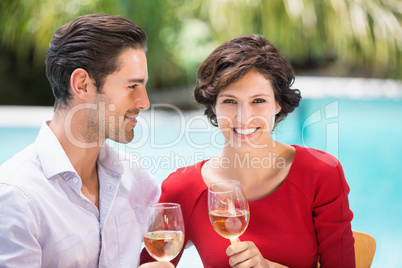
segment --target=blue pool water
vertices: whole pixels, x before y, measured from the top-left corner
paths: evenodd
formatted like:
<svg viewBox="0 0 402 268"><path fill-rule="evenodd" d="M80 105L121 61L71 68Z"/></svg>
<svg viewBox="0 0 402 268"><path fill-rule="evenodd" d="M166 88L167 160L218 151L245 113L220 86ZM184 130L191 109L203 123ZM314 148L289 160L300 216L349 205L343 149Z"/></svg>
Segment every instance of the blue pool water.
<svg viewBox="0 0 402 268"><path fill-rule="evenodd" d="M402 173L400 163L402 159L402 124L400 118L402 114L402 100L362 100L323 98L321 99L305 99L297 110L281 123L273 134L275 139L288 143L317 148L335 155L341 162L351 190L349 197L351 209L354 213L352 229L370 234L376 239L377 248L372 267L402 267L402 231L400 227L402 220ZM202 115L202 111L180 113L174 110L166 111L156 109L143 113L136 128L136 135L133 142L125 146L111 142L117 149L126 151L133 157L138 159L161 181L179 167L192 164L203 159L208 158L220 151L223 140L216 128L212 128ZM0 126L0 164L27 145L33 142L40 126L24 127ZM185 263L191 263L191 267L203 267L198 259L193 260L196 252L193 246L185 256L179 267L188 267Z"/></svg>

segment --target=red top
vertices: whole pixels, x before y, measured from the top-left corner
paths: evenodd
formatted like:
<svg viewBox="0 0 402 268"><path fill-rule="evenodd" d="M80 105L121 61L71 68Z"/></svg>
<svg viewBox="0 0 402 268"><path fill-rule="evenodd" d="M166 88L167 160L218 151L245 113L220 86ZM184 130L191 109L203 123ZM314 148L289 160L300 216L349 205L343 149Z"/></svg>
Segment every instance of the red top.
<svg viewBox="0 0 402 268"><path fill-rule="evenodd" d="M249 201L250 211L250 224L239 240L244 241L253 241L266 259L291 267L315 267L319 254L321 267L355 267L354 240L350 224L353 217L348 201L349 188L344 176L340 163L333 156L321 151L295 146L296 153L288 175L280 187L271 194L258 200ZM168 177L162 184L162 195L159 202L173 202L181 204L185 223L185 245L190 239L196 247L203 263L204 267L229 267L228 257L225 252L230 243L228 239L223 238L214 231L209 220L207 204L208 189L201 176L201 167L207 161L203 161L191 166L179 169ZM141 263L152 260L144 249L141 258ZM176 265L182 253L172 261Z"/></svg>

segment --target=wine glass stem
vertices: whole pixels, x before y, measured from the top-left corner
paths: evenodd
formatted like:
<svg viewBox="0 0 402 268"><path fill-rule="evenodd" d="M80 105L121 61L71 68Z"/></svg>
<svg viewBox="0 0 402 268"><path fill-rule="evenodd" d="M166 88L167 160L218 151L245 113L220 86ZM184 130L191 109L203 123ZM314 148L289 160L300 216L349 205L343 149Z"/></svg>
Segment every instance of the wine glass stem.
<svg viewBox="0 0 402 268"><path fill-rule="evenodd" d="M231 244L232 244L236 242L239 242L241 240L237 237L232 237L230 238Z"/></svg>

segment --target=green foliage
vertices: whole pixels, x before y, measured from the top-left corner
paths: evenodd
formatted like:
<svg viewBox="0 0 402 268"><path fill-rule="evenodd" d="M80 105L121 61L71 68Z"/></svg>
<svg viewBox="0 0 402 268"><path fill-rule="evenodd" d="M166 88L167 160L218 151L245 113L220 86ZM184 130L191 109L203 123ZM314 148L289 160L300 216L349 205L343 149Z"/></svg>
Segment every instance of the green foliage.
<svg viewBox="0 0 402 268"><path fill-rule="evenodd" d="M235 0L229 1L203 0L203 18L209 21L214 31L214 37L221 42L238 35L245 35L256 33L264 35L278 47L294 65L304 67L321 67L331 64L331 70L338 75L349 75L353 68L365 69L368 75L381 77L402 78L401 64L402 60L402 2L398 0L260 0Z"/></svg>
<svg viewBox="0 0 402 268"><path fill-rule="evenodd" d="M343 76L358 75L402 79L402 2L398 0L67 0L0 0L0 97L7 94L3 91L10 86L16 86L20 83L13 80L31 79L37 75L44 79L44 60L50 39L56 29L80 15L91 13L105 13L125 16L131 19L146 31L148 36L148 60L150 80L149 90L194 85L197 67L208 54L221 43L239 35L262 34L274 43L278 48L293 64L297 74L305 74L307 70L325 74ZM13 95L22 96L25 89L14 89L21 92Z"/></svg>

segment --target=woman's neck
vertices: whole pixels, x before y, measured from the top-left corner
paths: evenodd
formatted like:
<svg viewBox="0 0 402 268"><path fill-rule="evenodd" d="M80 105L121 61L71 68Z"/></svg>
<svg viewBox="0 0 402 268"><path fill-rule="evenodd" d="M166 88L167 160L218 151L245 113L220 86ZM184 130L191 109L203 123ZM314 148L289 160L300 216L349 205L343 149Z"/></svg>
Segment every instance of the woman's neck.
<svg viewBox="0 0 402 268"><path fill-rule="evenodd" d="M264 148L249 150L238 150L231 148L226 148L219 154L206 163L207 165L202 172L204 180L208 185L220 180L228 180L233 179L241 182L247 197L250 200L258 199L271 193L279 187L286 177L288 173L295 154L295 148L286 144L275 142L274 146Z"/></svg>

